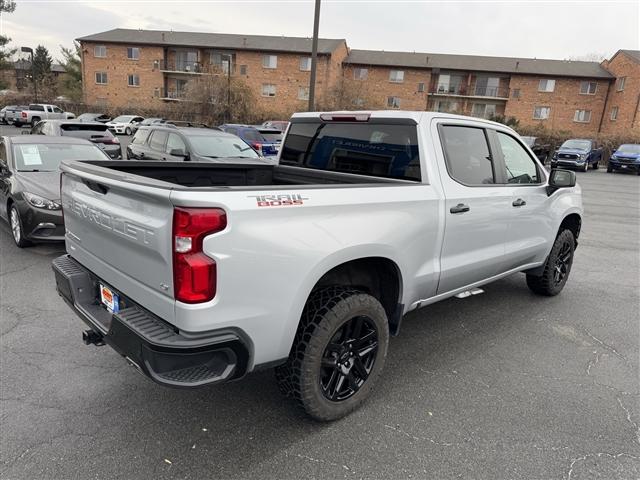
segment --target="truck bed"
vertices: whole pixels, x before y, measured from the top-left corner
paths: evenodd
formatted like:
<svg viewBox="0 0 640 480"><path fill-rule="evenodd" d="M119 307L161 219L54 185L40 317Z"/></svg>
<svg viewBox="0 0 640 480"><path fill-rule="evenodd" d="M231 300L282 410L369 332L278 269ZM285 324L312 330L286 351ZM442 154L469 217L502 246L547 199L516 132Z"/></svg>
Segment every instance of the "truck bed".
<svg viewBox="0 0 640 480"><path fill-rule="evenodd" d="M71 169L111 179L144 185L162 187L176 189L211 188L216 187L226 189L232 188L242 189L261 188L265 186L291 185L310 186L326 185L377 184L415 184L415 182L396 179L385 178L281 165L239 164L188 162L109 161L108 161L71 162L62 167L65 172Z"/></svg>

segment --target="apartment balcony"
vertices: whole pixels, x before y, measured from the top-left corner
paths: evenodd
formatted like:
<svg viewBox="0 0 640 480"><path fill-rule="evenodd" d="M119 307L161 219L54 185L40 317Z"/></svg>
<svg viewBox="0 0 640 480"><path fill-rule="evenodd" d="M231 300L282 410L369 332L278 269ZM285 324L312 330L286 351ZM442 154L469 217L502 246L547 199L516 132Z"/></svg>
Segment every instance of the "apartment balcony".
<svg viewBox="0 0 640 480"><path fill-rule="evenodd" d="M457 85L443 84L435 84L430 87L429 95L436 96L461 97L468 98L486 98L507 100L509 97L509 87L474 85L461 84Z"/></svg>
<svg viewBox="0 0 640 480"><path fill-rule="evenodd" d="M205 63L197 61L183 61L159 60L157 68L162 72L170 74L203 75L227 75L227 64L218 65L218 64Z"/></svg>
<svg viewBox="0 0 640 480"><path fill-rule="evenodd" d="M170 101L182 101L186 99L186 92L182 90L174 90L170 89L165 92L161 92L160 98L161 100Z"/></svg>

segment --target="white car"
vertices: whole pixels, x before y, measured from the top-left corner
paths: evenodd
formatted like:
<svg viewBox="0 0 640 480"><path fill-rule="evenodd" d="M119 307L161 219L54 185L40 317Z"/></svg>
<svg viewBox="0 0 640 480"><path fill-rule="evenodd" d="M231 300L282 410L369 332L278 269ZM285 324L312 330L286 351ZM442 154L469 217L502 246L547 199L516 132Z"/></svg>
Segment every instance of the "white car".
<svg viewBox="0 0 640 480"><path fill-rule="evenodd" d="M106 124L111 131L117 134L122 134L131 135L135 129L135 126L144 120L144 118L139 116L131 115L122 115L115 118L111 121L106 123Z"/></svg>
<svg viewBox="0 0 640 480"><path fill-rule="evenodd" d="M161 385L191 388L237 379L254 370L275 366L280 387L317 420L332 420L348 414L369 396L384 367L390 335L397 335L405 313L456 295L464 297L479 293L478 286L523 271L529 288L541 296L559 295L569 277L582 221L581 191L573 171L547 170L513 130L499 123L435 112L376 111L293 114L276 165L202 162L63 162L61 184L67 254L53 261L58 292L89 327L84 336L86 344L110 345L137 369ZM185 148L179 137L162 129L147 129L166 152Z"/></svg>

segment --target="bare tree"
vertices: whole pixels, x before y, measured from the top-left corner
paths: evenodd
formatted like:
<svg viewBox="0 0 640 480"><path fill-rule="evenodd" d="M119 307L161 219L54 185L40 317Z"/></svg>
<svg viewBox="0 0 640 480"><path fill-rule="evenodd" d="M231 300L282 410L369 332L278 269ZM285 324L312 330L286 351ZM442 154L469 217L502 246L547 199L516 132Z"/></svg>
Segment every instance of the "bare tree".
<svg viewBox="0 0 640 480"><path fill-rule="evenodd" d="M330 89L320 103L323 109L328 110L354 110L363 109L372 110L384 108L383 102L375 98L365 82L353 80L342 77L335 86Z"/></svg>

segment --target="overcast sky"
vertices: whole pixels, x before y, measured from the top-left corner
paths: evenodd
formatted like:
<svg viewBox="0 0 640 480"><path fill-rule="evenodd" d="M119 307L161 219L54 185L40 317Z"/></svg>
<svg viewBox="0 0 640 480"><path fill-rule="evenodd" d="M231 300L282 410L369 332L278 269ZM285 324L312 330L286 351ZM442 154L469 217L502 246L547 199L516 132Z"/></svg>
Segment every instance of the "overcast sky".
<svg viewBox="0 0 640 480"><path fill-rule="evenodd" d="M640 1L482 1L384 1L322 0L320 36L327 38L346 38L350 48L566 59L596 54L609 56L619 49L640 49ZM312 36L314 1L268 1L166 0L157 1L129 0L16 0L17 8L13 14L3 14L0 20L1 31L10 37L15 47L45 45L55 58L59 58L60 45L71 46L74 38L119 27L184 31L300 36Z"/></svg>

